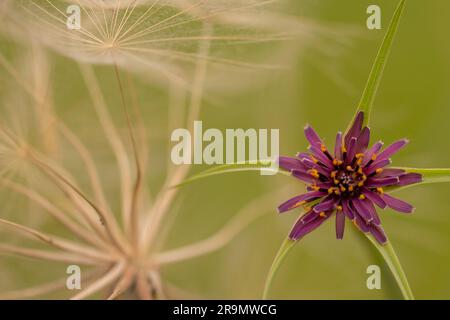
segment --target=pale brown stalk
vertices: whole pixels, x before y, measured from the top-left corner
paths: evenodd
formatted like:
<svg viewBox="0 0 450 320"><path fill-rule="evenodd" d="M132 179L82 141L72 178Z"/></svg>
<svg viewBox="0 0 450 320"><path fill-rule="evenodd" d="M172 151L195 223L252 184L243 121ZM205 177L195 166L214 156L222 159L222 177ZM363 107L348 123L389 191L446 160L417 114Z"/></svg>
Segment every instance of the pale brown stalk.
<svg viewBox="0 0 450 320"><path fill-rule="evenodd" d="M68 217L49 201L43 197L33 190L12 181L5 179L1 179L0 181L2 185L7 187L13 190L18 193L23 195L37 204L41 207L54 218L74 234L89 243L97 247L106 248L104 242L100 240L97 236L93 234Z"/></svg>
<svg viewBox="0 0 450 320"><path fill-rule="evenodd" d="M135 274L135 270L132 268L127 268L124 272L122 276L119 280L115 287L113 288L112 292L107 298L107 300L114 300L121 296L123 293L130 289L131 285L132 286Z"/></svg>
<svg viewBox="0 0 450 320"><path fill-rule="evenodd" d="M70 252L85 256L88 258L97 259L101 261L110 262L115 260L114 255L104 254L101 252L65 239L60 238L53 235L50 235L17 223L3 219L0 219L0 225L4 225L19 231L27 235L37 239L50 246L70 253Z"/></svg>
<svg viewBox="0 0 450 320"><path fill-rule="evenodd" d="M65 277L60 279L32 287L17 290L3 293L0 294L0 300L7 300L26 299L33 298L41 296L55 292L61 290L66 289L66 283L67 279ZM99 274L100 274L104 271L100 269L96 269L83 272L83 284L88 283L93 279L97 278Z"/></svg>
<svg viewBox="0 0 450 320"><path fill-rule="evenodd" d="M119 250L125 253L127 249L123 243L118 239L116 234L112 233L109 223L103 211L83 194L79 189L60 173L45 162L42 161L35 156L31 157L40 169L50 178L68 197L72 198L74 194L82 199L88 206L94 210L98 217L98 221L93 220L91 216L84 210L84 207L77 206L82 213L86 213L84 216L89 224L101 237L105 237L105 231L107 236ZM78 205L78 201L74 201L74 205Z"/></svg>
<svg viewBox="0 0 450 320"><path fill-rule="evenodd" d="M152 287L151 287L149 283L149 278L147 277L147 273L145 270L141 270L137 273L136 282L136 288L138 296L141 300L150 300L154 299L153 292L154 292Z"/></svg>
<svg viewBox="0 0 450 320"><path fill-rule="evenodd" d="M176 189L171 189L170 187L182 181L187 175L189 170L189 166L179 166L167 179L163 186L163 188L157 197L153 206L148 214L144 227L143 241L144 253L151 247L155 236L159 230L159 226L170 205L179 191ZM204 83L207 71L207 60L199 60L197 66L194 78L190 102L189 115L187 120L187 124L192 134L193 131L193 122L198 118L200 111L202 99ZM198 50L200 55L207 55L210 49L210 41L206 40L201 43ZM203 28L203 35L207 36L213 34L213 27L208 23L204 21Z"/></svg>
<svg viewBox="0 0 450 320"><path fill-rule="evenodd" d="M72 297L71 296L71 300L79 300L84 299L98 292L106 287L115 281L122 274L125 269L126 264L124 262L120 262L110 269L105 275L101 277L97 280L92 283L81 291Z"/></svg>
<svg viewBox="0 0 450 320"><path fill-rule="evenodd" d="M5 244L0 244L0 253L13 254L36 259L67 263L72 264L72 263L79 264L90 265L92 266L105 265L105 262L83 256L79 254L69 253L58 251L51 251L28 248Z"/></svg>
<svg viewBox="0 0 450 320"><path fill-rule="evenodd" d="M250 225L265 214L272 211L264 208L272 208L279 198L287 193L290 188L284 188L276 192L270 192L256 198L249 203L235 214L235 216L228 221L223 228L216 232L210 237L198 242L182 247L155 254L149 261L151 265L162 266L168 264L177 263L182 261L211 253L220 249L231 242L238 235Z"/></svg>
<svg viewBox="0 0 450 320"><path fill-rule="evenodd" d="M96 112L105 136L111 147L115 156L118 165L121 184L122 208L122 220L125 226L125 214L131 205L131 198L132 182L130 166L128 156L122 140L115 127L108 111L102 94L92 68L86 65L80 65L80 68Z"/></svg>
<svg viewBox="0 0 450 320"><path fill-rule="evenodd" d="M131 238L132 244L136 247L138 246L139 236L139 232L138 227L139 221L138 202L139 204L142 188L142 174L140 157L132 123L128 109L120 74L117 64L114 64L114 69L119 88L121 99L123 112L125 116L126 122L134 156L136 171L136 176L132 194L130 209L126 212L125 225L128 229L128 233Z"/></svg>

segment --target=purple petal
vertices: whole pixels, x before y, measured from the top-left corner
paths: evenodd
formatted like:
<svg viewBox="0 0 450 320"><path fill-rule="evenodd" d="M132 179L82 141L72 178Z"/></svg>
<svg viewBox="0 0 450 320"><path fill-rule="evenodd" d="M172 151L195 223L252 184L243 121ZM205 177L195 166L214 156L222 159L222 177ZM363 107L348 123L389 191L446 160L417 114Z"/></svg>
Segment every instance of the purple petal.
<svg viewBox="0 0 450 320"><path fill-rule="evenodd" d="M298 159L289 157L281 156L278 159L279 167L280 167L285 170L289 171L296 170L306 170L306 169L303 163Z"/></svg>
<svg viewBox="0 0 450 320"><path fill-rule="evenodd" d="M422 175L417 173L406 173L408 174L401 175L399 178L400 180L398 184L400 186L404 186L422 182L423 180Z"/></svg>
<svg viewBox="0 0 450 320"><path fill-rule="evenodd" d="M368 127L364 127L359 136L357 142L356 149L356 153L361 153L365 151L368 147L370 140L370 130Z"/></svg>
<svg viewBox="0 0 450 320"><path fill-rule="evenodd" d="M370 217L370 220L366 221L368 222L375 223L373 224L379 225L381 222L376 210L375 206L374 206L373 202L368 199L363 199L365 200L361 200L358 204L360 204L360 208L358 210L359 213L361 208L362 209L366 211ZM357 205L354 202L355 206Z"/></svg>
<svg viewBox="0 0 450 320"><path fill-rule="evenodd" d="M350 141L352 137L357 138L359 135L362 128L362 126L364 119L364 114L363 112L359 112L356 116L354 121L347 134L345 137L345 145L348 146Z"/></svg>
<svg viewBox="0 0 450 320"><path fill-rule="evenodd" d="M317 191L316 188L322 189L326 191L323 192L327 192L328 195L328 189L335 185L334 184L330 182L319 182L321 183L316 183L312 186L308 186L307 189L309 191Z"/></svg>
<svg viewBox="0 0 450 320"><path fill-rule="evenodd" d="M318 180L309 174L301 171L295 170L291 173L293 177L297 178L302 181L308 183L313 183L318 181Z"/></svg>
<svg viewBox="0 0 450 320"><path fill-rule="evenodd" d="M385 209L387 205L380 195L377 193L366 188L363 189L363 194L371 201L377 205L379 207L383 209Z"/></svg>
<svg viewBox="0 0 450 320"><path fill-rule="evenodd" d="M309 158L303 158L300 160L303 165L308 169L310 169L316 167L316 163L312 160Z"/></svg>
<svg viewBox="0 0 450 320"><path fill-rule="evenodd" d="M302 153L298 153L296 156L298 159L299 157L299 160L307 159L311 159L311 155L309 153L305 152L300 152Z"/></svg>
<svg viewBox="0 0 450 320"><path fill-rule="evenodd" d="M336 235L337 239L343 239L345 226L345 214L341 211L337 211L336 214Z"/></svg>
<svg viewBox="0 0 450 320"><path fill-rule="evenodd" d="M391 164L391 160L389 159L385 159L383 160L377 160L374 162L364 170L364 173L368 176L377 171L377 169L380 169L385 167Z"/></svg>
<svg viewBox="0 0 450 320"><path fill-rule="evenodd" d="M322 146L322 141L318 135L315 131L311 126L307 125L304 129L304 131L305 135L311 146L316 146L320 148L321 144Z"/></svg>
<svg viewBox="0 0 450 320"><path fill-rule="evenodd" d="M346 163L349 164L351 163L356 154L356 149L357 139L353 137L352 137L349 142L346 157Z"/></svg>
<svg viewBox="0 0 450 320"><path fill-rule="evenodd" d="M402 149L405 145L409 143L410 142L406 139L403 139L396 142L395 142L389 146L382 152L379 154L377 158L380 160L387 159Z"/></svg>
<svg viewBox="0 0 450 320"><path fill-rule="evenodd" d="M334 154L335 152L335 158L339 160L342 160L342 141L343 143L342 136L342 132L338 132L337 137L336 135L335 149Z"/></svg>
<svg viewBox="0 0 450 320"><path fill-rule="evenodd" d="M333 163L322 151L320 147L313 146L311 145L308 149L312 152L313 156L317 158L317 160L318 160L325 165L330 168L333 168Z"/></svg>
<svg viewBox="0 0 450 320"><path fill-rule="evenodd" d="M367 233L369 232L369 227L368 225L359 214L355 214L353 221L356 225L362 232Z"/></svg>
<svg viewBox="0 0 450 320"><path fill-rule="evenodd" d="M278 207L278 211L279 213L283 213L290 210L302 205L306 204L308 202L326 195L326 193L318 191L313 191L315 192L309 192L295 197L290 199L282 204Z"/></svg>
<svg viewBox="0 0 450 320"><path fill-rule="evenodd" d="M377 174L377 178L394 177L398 177L406 173L405 172L405 171L401 169L397 169L387 168L388 169L384 169L382 173Z"/></svg>
<svg viewBox="0 0 450 320"><path fill-rule="evenodd" d="M377 220L378 216L374 207L371 201L366 199L363 200L359 199L354 199L352 202L358 214L363 218L366 223L374 222Z"/></svg>
<svg viewBox="0 0 450 320"><path fill-rule="evenodd" d="M401 200L393 197L387 194L381 195L383 199L390 208L403 213L411 213L414 211L414 207L409 204L408 203Z"/></svg>
<svg viewBox="0 0 450 320"><path fill-rule="evenodd" d="M331 213L329 213L324 217L322 217L318 214L313 211L308 212L303 218L304 219L306 215L313 215L314 220L313 218L309 223L304 223L301 218L297 221L290 233L289 237L290 239L295 241L299 240L309 233L316 229L318 227L327 220L331 215Z"/></svg>
<svg viewBox="0 0 450 320"><path fill-rule="evenodd" d="M388 186L392 185L396 185L399 183L400 179L397 177L390 177L386 178L379 179L373 178L369 178L365 184L367 187L372 188L376 188Z"/></svg>
<svg viewBox="0 0 450 320"><path fill-rule="evenodd" d="M380 244L383 245L387 243L387 237L382 227L380 226L374 225L370 225L369 227L369 231Z"/></svg>
<svg viewBox="0 0 450 320"><path fill-rule="evenodd" d="M343 207L343 211L346 216L351 220L353 220L355 217L354 211L350 204L350 201L348 200L343 200L342 203Z"/></svg>
<svg viewBox="0 0 450 320"><path fill-rule="evenodd" d="M313 210L318 213L323 212L325 212L334 209L334 208L340 200L333 196L328 196L322 200L322 202L315 206Z"/></svg>
<svg viewBox="0 0 450 320"><path fill-rule="evenodd" d="M328 176L332 170L330 168L322 166L317 164L313 161L309 159L304 159L301 161L304 165L304 166L308 168L309 169L315 169L319 172L326 176Z"/></svg>
<svg viewBox="0 0 450 320"><path fill-rule="evenodd" d="M302 216L301 217L299 220L304 224L308 224L313 221L320 217L319 214L321 213L312 212L314 211L310 211L308 212Z"/></svg>
<svg viewBox="0 0 450 320"><path fill-rule="evenodd" d="M364 153L364 157L362 165L364 167L371 161L373 156L377 154L382 148L384 144L382 144L384 143L380 141L376 143L371 147L371 148Z"/></svg>

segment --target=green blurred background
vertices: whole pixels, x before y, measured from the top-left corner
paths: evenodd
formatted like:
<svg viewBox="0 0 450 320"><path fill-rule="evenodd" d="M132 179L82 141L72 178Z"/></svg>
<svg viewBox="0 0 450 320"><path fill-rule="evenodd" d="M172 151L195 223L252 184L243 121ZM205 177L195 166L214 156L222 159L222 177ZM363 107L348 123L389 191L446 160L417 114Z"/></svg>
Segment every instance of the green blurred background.
<svg viewBox="0 0 450 320"><path fill-rule="evenodd" d="M324 25L351 26L357 31L355 36L341 35L346 44L333 54L319 56L314 49L298 53L288 70L274 73L264 84L252 90L235 94L225 94L204 104L201 119L206 128L279 128L281 154L292 155L308 146L301 131L308 122L331 144L337 131L345 128L353 114L379 45L397 1L334 0L292 0L284 10L299 17L306 17ZM265 278L275 253L297 217L296 211L279 217L276 212L277 204L303 191L302 185L285 176L263 176L253 173L236 173L203 180L184 187L171 212L172 224L164 248L172 248L200 240L211 235L250 201L290 185L289 191L260 208L266 213L222 250L162 269L164 278L186 291L184 297L201 298L257 298L261 296ZM374 140L381 139L388 143L398 138L408 137L411 141L410 145L394 159L394 165L416 167L448 167L450 163L449 117L450 45L448 38L450 15L450 2L442 0L408 0L407 5L388 65L376 99L371 126ZM330 221L300 242L284 262L274 282L271 297L286 299L400 299L401 295L389 272L360 234L348 223L343 242L335 239L334 222ZM414 204L417 209L414 215L406 216L387 210L381 213L383 225L399 256L416 297L420 299L450 299L450 212L448 208L450 185L428 185L401 191L398 196ZM58 115L67 122L94 151L110 200L118 201L114 162L100 133L76 64L70 60L53 54L51 59L54 97ZM167 129L167 94L136 77L138 95L146 125L150 129L149 148L151 162L148 182L149 188L157 191L164 178L164 168L171 146ZM65 266L0 255L0 290L22 287L65 276ZM45 230L59 231L54 223L37 219L24 203L10 193L2 192L2 216L38 225ZM114 117L126 133L112 70L107 67L98 67L97 71ZM369 291L366 287L366 268L374 263L382 266L382 290ZM369 31L366 27L366 8L371 4L378 4L382 10L382 30ZM0 49L13 60L24 49L3 38ZM4 96L14 85L1 70L0 94ZM0 231L0 241L15 242L7 232ZM203 171L207 166L195 166L193 173ZM63 154L70 164L72 149ZM79 170L77 178L88 181ZM334 41L341 40L337 30ZM19 214L20 208L28 213Z"/></svg>

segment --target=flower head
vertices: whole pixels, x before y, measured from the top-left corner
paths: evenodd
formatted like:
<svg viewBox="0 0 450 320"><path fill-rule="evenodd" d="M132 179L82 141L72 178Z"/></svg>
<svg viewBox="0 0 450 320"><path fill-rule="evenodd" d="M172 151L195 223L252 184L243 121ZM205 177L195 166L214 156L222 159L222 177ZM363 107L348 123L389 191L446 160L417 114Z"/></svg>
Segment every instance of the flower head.
<svg viewBox="0 0 450 320"><path fill-rule="evenodd" d="M359 112L348 132L344 136L340 131L337 135L334 151L330 152L312 127L306 126L305 135L310 144L307 152L298 154L296 158L284 157L279 158L280 167L291 172L294 177L308 184L306 193L295 197L280 205L278 211L282 213L301 206L305 207L307 211L295 224L290 234L291 240L298 240L321 225L335 213L336 223L336 235L338 239L342 239L344 234L345 218L349 218L363 233L371 233L381 245L386 243L387 239L376 210L375 205L383 209L387 207L403 213L412 213L414 208L409 204L403 201L385 193L385 188L396 186L403 186L421 182L423 177L419 174L407 173L403 169L387 168L391 163L390 158L407 144L408 140L404 139L397 141L383 150L383 143L379 141L369 148L370 132L369 127L363 127L364 113Z"/></svg>
<svg viewBox="0 0 450 320"><path fill-rule="evenodd" d="M255 12L266 12L267 8L260 1L248 0L223 1L185 0L42 0L29 0L25 1L6 1L2 10L8 15L7 24L0 29L7 29L18 39L21 35L28 43L30 36L46 47L82 63L109 65L117 64L121 68L141 75L157 83L166 84L167 81L188 88L199 60L208 62L210 74L208 83L215 82L222 84L224 75L239 79L241 75L261 73L267 70L282 69L277 56L291 51L286 40L292 38L292 34L286 35L287 26L279 26L281 18L265 16L263 24L260 14L258 26L250 19L250 24L246 24L244 19ZM78 25L72 23L69 5L75 5L79 12ZM198 48L208 41L208 50L199 53Z"/></svg>

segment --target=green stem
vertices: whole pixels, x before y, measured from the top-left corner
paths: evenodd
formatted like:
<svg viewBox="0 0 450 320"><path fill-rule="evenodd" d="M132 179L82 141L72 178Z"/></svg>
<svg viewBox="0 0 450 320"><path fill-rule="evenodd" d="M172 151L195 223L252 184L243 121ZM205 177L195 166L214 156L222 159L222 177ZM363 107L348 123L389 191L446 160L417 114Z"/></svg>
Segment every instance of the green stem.
<svg viewBox="0 0 450 320"><path fill-rule="evenodd" d="M414 300L414 297L410 287L405 273L398 258L392 245L390 242L384 245L379 244L372 236L367 234L367 237L371 242L378 250L384 259L393 274L396 281L400 289L405 300Z"/></svg>
<svg viewBox="0 0 450 320"><path fill-rule="evenodd" d="M357 113L361 111L365 113L364 125L369 123L371 111L375 96L377 92L389 55L399 24L406 0L401 0L394 14L376 57L360 101L357 108Z"/></svg>
<svg viewBox="0 0 450 320"><path fill-rule="evenodd" d="M392 186L385 188L385 192L394 192L408 188L413 187L420 185L426 184L445 183L450 183L450 168L430 168L426 169L418 168L394 167L393 168L397 169L401 169L409 173L417 173L422 175L422 182L417 183L405 186Z"/></svg>
<svg viewBox="0 0 450 320"><path fill-rule="evenodd" d="M272 264L266 279L263 295L263 299L266 300L274 277L280 266L282 261L290 250L297 242L288 238L286 239L285 239L280 248Z"/></svg>
<svg viewBox="0 0 450 320"><path fill-rule="evenodd" d="M278 167L278 165L275 161L271 160L259 160L254 163L256 161L249 161L241 162L230 164L226 164L213 167L191 177L187 179L176 185L172 186L173 188L180 187L198 180L217 175L221 175L227 173L238 172L255 171L259 171L261 172L266 171L275 174L280 173L289 176L292 174L290 172Z"/></svg>
<svg viewBox="0 0 450 320"><path fill-rule="evenodd" d="M414 300L414 297L410 287L405 273L391 243L389 242L384 245L380 245L371 235L367 234L366 236L374 246L380 253L391 271L400 289L405 300ZM282 262L289 252L297 242L288 238L285 239L277 253L272 264L266 279L263 295L263 300L267 299L274 278Z"/></svg>
<svg viewBox="0 0 450 320"><path fill-rule="evenodd" d="M399 168L402 169L410 173L416 173L421 174L423 178L423 182L421 183L445 183L450 182L450 169L448 168L429 168L425 169L421 168L408 168L403 167Z"/></svg>

